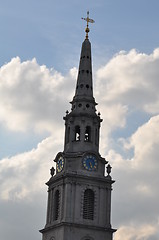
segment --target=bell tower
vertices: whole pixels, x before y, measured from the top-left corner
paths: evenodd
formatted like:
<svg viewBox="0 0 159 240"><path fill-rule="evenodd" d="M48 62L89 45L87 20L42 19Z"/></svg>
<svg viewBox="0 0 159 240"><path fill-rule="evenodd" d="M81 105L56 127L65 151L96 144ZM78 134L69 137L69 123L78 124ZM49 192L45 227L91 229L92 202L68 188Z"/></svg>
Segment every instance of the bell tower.
<svg viewBox="0 0 159 240"><path fill-rule="evenodd" d="M64 118L65 124L65 130L64 151L57 154L54 160L56 163L56 175L53 167L51 170L51 177L47 183L48 187L48 200L46 226L41 231L44 240L112 240L113 234L116 230L111 228L111 193L113 181L110 175L111 171L111 167L105 159L99 154L99 143L100 127L102 120L99 114L96 113L96 104L93 94L92 69L91 44L88 38L89 28L88 24L95 22L89 18L89 12L87 12L87 18L82 18L87 21L87 26L85 30L86 36L82 46L75 95L71 103L71 111L66 113Z"/></svg>

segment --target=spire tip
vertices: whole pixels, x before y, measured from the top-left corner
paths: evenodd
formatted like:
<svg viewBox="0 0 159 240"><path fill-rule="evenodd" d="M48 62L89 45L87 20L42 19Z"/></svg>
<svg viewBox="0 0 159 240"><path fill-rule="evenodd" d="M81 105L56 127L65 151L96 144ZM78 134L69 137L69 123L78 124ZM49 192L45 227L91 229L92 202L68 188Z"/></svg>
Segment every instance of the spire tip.
<svg viewBox="0 0 159 240"><path fill-rule="evenodd" d="M85 30L86 34L86 39L88 39L88 34L90 30L89 27L89 23L94 23L95 21L94 20L89 18L89 11L87 11L87 18L81 18L87 22L87 26Z"/></svg>

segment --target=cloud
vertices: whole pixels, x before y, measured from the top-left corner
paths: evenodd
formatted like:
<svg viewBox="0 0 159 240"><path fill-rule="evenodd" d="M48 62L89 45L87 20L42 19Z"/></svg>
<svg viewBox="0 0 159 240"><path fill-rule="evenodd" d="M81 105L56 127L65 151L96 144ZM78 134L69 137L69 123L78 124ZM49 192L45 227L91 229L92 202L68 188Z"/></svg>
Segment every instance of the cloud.
<svg viewBox="0 0 159 240"><path fill-rule="evenodd" d="M131 136L137 129L139 125L144 123L152 116L158 114L159 110L159 97L158 93L159 83L159 73L158 69L159 61L159 48L157 48L150 55L138 52L134 49L128 52L122 51L117 54L105 65L99 68L95 74L95 96L99 105L98 109L101 111L101 116L104 120L102 124L101 145L101 150L103 154L115 145L120 148L119 139L127 135ZM118 138L112 138L112 133L114 133L118 130Z"/></svg>
<svg viewBox="0 0 159 240"><path fill-rule="evenodd" d="M55 156L55 153L57 149L61 150L61 139L56 135L47 138L38 144L37 148L27 152L8 158L2 159L0 162L0 178L1 184L0 199L5 200L19 201L23 199L31 200L33 193L35 194L40 191L41 192L44 186L44 183L48 180L49 176L49 170L54 164L53 160Z"/></svg>
<svg viewBox="0 0 159 240"><path fill-rule="evenodd" d="M21 62L20 57L15 57L11 61L0 68L0 121L8 128L13 131L25 131L31 129L37 131L42 130L53 131L54 124L58 125L59 119L62 119L61 116L65 111L65 108L70 99L70 92L72 95L73 85L72 83L75 78L77 72L76 69L71 69L67 76L62 76L62 74L58 72L53 69L49 70L46 66L39 66L35 59L29 61Z"/></svg>
<svg viewBox="0 0 159 240"><path fill-rule="evenodd" d="M158 204L159 195L158 186L158 177L159 161L158 163L159 150L158 146L159 140L158 123L159 125L159 115L151 118L148 122L138 128L138 129L129 139L125 140L125 144L126 148L133 148L134 153L132 158L125 159L119 154L113 150L109 150L107 158L111 163L113 167L113 173L112 173L117 181L117 187L115 187L114 200L114 205L115 207L113 215L115 220L119 226L119 231L116 235L115 240L120 240L125 233L127 240L131 239L135 240L142 239L150 240L153 239L157 239L158 231L158 221L159 217Z"/></svg>
<svg viewBox="0 0 159 240"><path fill-rule="evenodd" d="M107 103L119 102L125 105L125 104L147 112L153 114L159 113L159 97L158 93L159 81L159 73L158 69L159 61L159 48L156 48L152 54L148 55L144 53L139 53L134 49L129 52L122 51L114 56L107 64L99 69L96 74L97 81L97 85L100 86L98 90L98 94L101 100Z"/></svg>
<svg viewBox="0 0 159 240"><path fill-rule="evenodd" d="M1 237L5 240L9 239L12 236L13 239L22 238L25 240L34 238L35 239L39 239L40 235L38 232L39 229L44 227L46 215L47 200L47 188L44 184L50 179L50 169L53 165L55 167L53 160L57 151L62 151L61 147L62 135L60 131L60 135L55 133L53 137L49 137L38 144L36 148L35 148L30 151L8 158L2 159L0 162L0 209L1 213L0 224Z"/></svg>
<svg viewBox="0 0 159 240"><path fill-rule="evenodd" d="M116 233L114 240L120 240L124 239L129 240L146 240L150 239L151 240L156 240L158 239L156 234L157 234L158 230L157 232L158 225L157 224L155 225L151 225L133 226L125 226L120 228L118 232L119 233Z"/></svg>
<svg viewBox="0 0 159 240"><path fill-rule="evenodd" d="M159 49L155 49L153 53L149 55L132 50L129 52L121 52L117 54L104 66L99 69L96 74L96 93L99 103L99 105L104 121L102 125L102 140L101 149L102 153L107 155L107 159L113 166L112 174L116 180L113 193L113 216L114 222L119 229L115 235L115 240L125 239L128 240L138 240L143 238L147 240L158 239L158 218L159 220L158 203L159 196L158 187L158 173L159 165L158 161L159 151L159 135L158 131L159 119L159 97L158 93L159 83L159 74L158 70L159 58Z"/></svg>
<svg viewBox="0 0 159 240"><path fill-rule="evenodd" d="M61 136L63 135L61 131L58 130L54 135L47 138L37 145L37 147L27 152L22 153L12 157L3 159L0 162L0 210L1 214L0 223L0 230L2 239L7 240L12 236L13 239L22 238L25 240L34 238L35 239L39 239L40 235L37 230L43 228L45 224L47 201L47 188L44 184L50 179L50 168L56 164L52 161L54 160L56 152L64 150L61 147L63 140Z"/></svg>
<svg viewBox="0 0 159 240"><path fill-rule="evenodd" d="M158 71L159 55L159 49L157 49L150 55L139 53L135 50L128 52L121 52L113 57L107 64L99 69L95 75L95 79L96 89L95 93L103 119L101 131L102 142L101 143L101 152L113 166L112 175L116 181L113 187L113 204L112 208L113 212L112 224L119 229L115 235L115 240L125 239L126 240L157 240L159 219L158 204L159 195L158 190L158 163L159 149L158 144L159 140L158 123L159 125L158 104L158 84L159 75ZM29 214L31 210L36 204L36 210L37 218L44 217L38 213L41 212L46 213L46 204L44 207L44 194L46 194L46 188L44 184L50 177L49 170L53 164L52 160L55 156L57 152L63 150L64 129L62 119L68 103L72 99L74 92L77 69L73 67L65 76L53 69L49 69L45 66L39 66L35 59L23 62L18 57L13 59L8 63L0 68L0 123L11 131L34 132L49 131L50 136L37 145L33 150L0 160L0 196L1 208L7 210L10 205L9 211L14 213L13 208L17 210L19 205L21 209L25 208L21 217L27 216L25 224L30 221L29 229L34 223L29 219ZM133 126L139 113L146 114L147 118L142 119ZM15 235L17 240L19 222L17 219L14 224ZM6 225L4 220L0 220L5 229L7 222L13 221L13 217L6 219ZM3 235L5 240L9 238L4 230ZM125 137L124 131L129 132ZM42 204L37 206L38 201ZM25 239L29 239L28 234ZM21 233L27 230L23 229ZM36 235L35 239L39 239Z"/></svg>

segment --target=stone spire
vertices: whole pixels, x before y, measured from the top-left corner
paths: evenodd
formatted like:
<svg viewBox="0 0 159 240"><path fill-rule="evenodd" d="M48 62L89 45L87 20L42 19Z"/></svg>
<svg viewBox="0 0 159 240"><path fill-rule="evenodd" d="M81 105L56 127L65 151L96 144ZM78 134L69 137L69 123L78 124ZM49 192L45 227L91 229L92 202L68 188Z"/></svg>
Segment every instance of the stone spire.
<svg viewBox="0 0 159 240"><path fill-rule="evenodd" d="M80 60L79 67L77 82L75 95L74 100L83 98L84 97L88 99L93 100L93 93L92 74L92 69L91 50L91 44L89 40L90 39L85 39L82 45Z"/></svg>
<svg viewBox="0 0 159 240"><path fill-rule="evenodd" d="M89 18L89 10L87 13L87 18L81 18L84 19L86 22L87 20L87 26L85 30L86 34L86 37L82 45L82 47L80 59L78 75L76 89L74 100L83 98L84 97L92 101L93 99L94 101L93 94L92 73L92 68L91 49L91 44L88 38L88 33L90 30L88 24L89 22L94 23L94 20Z"/></svg>
<svg viewBox="0 0 159 240"><path fill-rule="evenodd" d="M74 152L93 151L98 153L99 145L99 135L100 123L102 120L99 115L96 114L96 107L97 103L95 101L93 94L92 68L91 49L91 44L88 38L88 34L89 30L88 25L89 22L93 22L95 21L89 18L89 11L87 14L87 18L83 19L87 21L87 26L85 30L86 34L86 37L82 45L77 81L75 92L75 95L71 103L72 105L71 112L69 113L67 112L65 117L64 117L66 129L65 127L65 143L64 152Z"/></svg>

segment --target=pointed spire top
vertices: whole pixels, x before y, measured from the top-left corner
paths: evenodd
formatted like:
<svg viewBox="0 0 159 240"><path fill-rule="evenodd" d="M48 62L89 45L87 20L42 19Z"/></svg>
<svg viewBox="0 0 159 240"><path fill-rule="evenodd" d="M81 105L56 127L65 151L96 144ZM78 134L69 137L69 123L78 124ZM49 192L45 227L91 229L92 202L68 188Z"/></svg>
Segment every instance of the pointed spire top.
<svg viewBox="0 0 159 240"><path fill-rule="evenodd" d="M87 26L85 30L86 34L86 39L88 39L88 34L90 30L89 27L88 23L89 25L89 22L92 23L96 22L94 20L89 18L89 11L87 11L87 18L81 18L86 21L87 21Z"/></svg>

